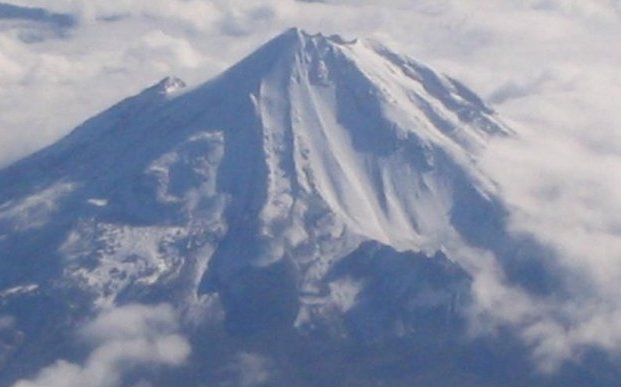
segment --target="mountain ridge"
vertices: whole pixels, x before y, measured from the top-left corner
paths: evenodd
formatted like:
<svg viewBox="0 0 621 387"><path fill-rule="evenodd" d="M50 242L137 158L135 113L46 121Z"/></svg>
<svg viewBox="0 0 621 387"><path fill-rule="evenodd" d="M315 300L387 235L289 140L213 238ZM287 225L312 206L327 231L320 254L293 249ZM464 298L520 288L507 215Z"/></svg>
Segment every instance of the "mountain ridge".
<svg viewBox="0 0 621 387"><path fill-rule="evenodd" d="M184 82L171 76L86 121L57 143L0 171L0 251L8 252L0 261L0 299L5 300L4 290L19 289L6 311L20 321L37 321L21 332L32 353L47 327L67 332L87 315L133 303L174 305L189 335L199 341L201 329L220 322L230 337L269 337L280 332L358 338L363 345L391 340L424 341L438 333L444 346L465 332L466 310L472 301L472 278L494 254L517 254L510 251L515 245L506 229L506 212L494 183L477 166L477 156L492 138L513 135L488 105L462 84L377 43L308 34L298 29L289 29L222 74L194 88L184 88ZM35 310L25 306L29 297L50 299L70 312L38 321ZM24 360L24 351L11 358L12 367Z"/></svg>
<svg viewBox="0 0 621 387"><path fill-rule="evenodd" d="M378 240L401 249L426 249L430 255L446 243L452 226L450 217L437 221L438 214L450 214L454 180L475 181L472 192L485 200L487 187L470 158L488 134L505 135L510 132L497 124L486 107L474 120L465 113L480 106L480 99L464 100L464 88L422 66L382 56L386 49L356 41L312 35L291 28L212 81L171 97L166 91L171 85L179 86L183 83L170 77L119 104L83 124L57 144L24 161L23 171L45 171L33 190L40 190L40 184L48 185L38 203L27 196L21 203L27 210L21 222L44 222L66 202L64 212L71 215L60 223L80 235L82 214L105 227L135 228L157 226L187 228L192 219L211 218L225 234L215 248L213 260L212 272L225 277L251 262L262 266L279 261L285 252L304 248L310 226L316 232L335 227L328 239L348 234L354 249L357 238ZM236 254L240 241L254 247L237 262L229 257ZM59 231L57 238L69 238L59 245L59 256L67 256L71 239ZM14 174L20 175L20 162L1 173L15 182ZM309 217L326 216L321 227L309 224ZM404 80L417 87L412 91L398 84ZM454 126L462 120L469 126L468 130ZM421 117L410 118L410 112L422 111ZM233 230L230 248L226 234Z"/></svg>

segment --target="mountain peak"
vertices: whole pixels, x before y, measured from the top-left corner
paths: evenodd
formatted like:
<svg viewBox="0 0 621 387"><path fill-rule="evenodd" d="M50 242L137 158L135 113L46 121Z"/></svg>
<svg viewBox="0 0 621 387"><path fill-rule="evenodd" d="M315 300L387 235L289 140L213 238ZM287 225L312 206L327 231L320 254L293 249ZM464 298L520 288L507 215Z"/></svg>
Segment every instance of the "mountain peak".
<svg viewBox="0 0 621 387"><path fill-rule="evenodd" d="M311 33L303 29L297 27L293 27L281 33L281 36L293 36L297 37L301 41L327 41L336 44L351 44L356 43L359 39L348 40L337 34L325 35L320 32L315 33Z"/></svg>
<svg viewBox="0 0 621 387"><path fill-rule="evenodd" d="M489 107L460 83L378 44L304 32L296 27L281 34L217 78L187 92L176 93L185 83L171 76L89 120L58 143L0 173L0 286L29 308L14 307L16 321L36 322L27 345L37 349L42 341L37 335L57 323L42 316L26 291L46 296L82 318L81 311L118 304L170 302L192 318L224 311L227 328L239 332L331 325L334 317L360 321L354 333L370 337L376 330L365 322L377 320L379 330L389 332L411 319L392 321L392 311L379 319L365 313L345 316L359 300L359 288L375 282L356 275L356 267L347 263L361 261L371 274L394 272L402 273L400 251L418 252L413 258L424 263L427 256L459 259L468 242L482 248L493 246L488 240L501 238L502 212L496 208L495 193L474 161L489 136L510 133ZM431 305L453 310L458 296L450 283L439 298L423 288L392 286L390 303L413 299L412 294L433 298ZM17 352L11 362L17 370L33 350ZM420 285L418 268L422 263L408 270L407 280ZM362 278L353 282L334 279L334 272L345 273L338 278ZM448 275L457 279L454 289L460 288L462 275ZM418 331L413 324L402 331ZM388 272L375 270L386 265ZM66 298L68 289L76 296Z"/></svg>
<svg viewBox="0 0 621 387"><path fill-rule="evenodd" d="M290 28L261 47L225 74L244 81L249 86L248 80L253 77L258 81L280 77L285 83L289 77L297 82L309 81L310 85L346 89L357 94L357 99L365 99L364 105L375 99L380 105L375 107L385 113L396 110L416 111L424 115L423 121L429 121L430 125L469 148L475 143L491 135L506 135L512 133L498 121L494 111L473 92L463 84L405 55L400 54L377 41L357 39L348 40L338 35L327 36L320 33L309 33L299 28ZM463 124L471 128L470 139L457 139L458 133L453 128Z"/></svg>
<svg viewBox="0 0 621 387"><path fill-rule="evenodd" d="M219 77L185 93L175 93L186 84L178 78L167 77L136 96L127 99L77 128L71 135L31 159L0 175L0 181L37 181L14 188L0 187L0 198L27 203L40 187L48 187L57 203L39 223L52 219L52 214L68 207L66 219L57 220L80 236L83 219L96 219L103 229L126 226L135 233L169 227L174 236L180 226L190 234L207 226L194 220L207 216L217 242L210 266L218 282L227 281L229 274L244 265L268 265L299 253L322 238L326 222L333 233L324 237L341 241L374 240L402 249L437 250L446 234L455 232L450 216L456 191L485 192L489 187L472 161L491 135L510 133L489 108L462 84L379 44L309 33L294 27L273 39ZM165 256L147 254L144 264L163 276L175 263ZM76 264L79 276L85 275L90 282L103 277L101 289L113 282L118 289L130 286L125 279L111 278L98 272L84 274ZM55 247L61 255L78 246L58 235L63 244ZM6 224L38 224L34 220L11 215ZM193 272L192 285L196 287L205 269L202 262ZM232 258L241 244L252 247L239 258ZM74 253L86 261L100 258L90 253ZM112 301L117 294L102 292L102 299ZM112 254L109 262L125 258ZM316 220L316 214L325 214L326 220ZM50 230L56 230L54 221L49 221Z"/></svg>
<svg viewBox="0 0 621 387"><path fill-rule="evenodd" d="M174 76L167 76L150 88L159 94L167 95L186 87L186 83L182 80Z"/></svg>

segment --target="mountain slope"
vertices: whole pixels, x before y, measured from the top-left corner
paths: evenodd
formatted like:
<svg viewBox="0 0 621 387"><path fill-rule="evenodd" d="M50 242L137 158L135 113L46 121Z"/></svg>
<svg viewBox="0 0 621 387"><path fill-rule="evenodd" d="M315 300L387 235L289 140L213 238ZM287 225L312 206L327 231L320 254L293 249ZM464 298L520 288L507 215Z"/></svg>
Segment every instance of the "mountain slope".
<svg viewBox="0 0 621 387"><path fill-rule="evenodd" d="M11 334L20 338L3 353L7 381L26 374L69 351L63 341L84 315L127 303L172 303L181 315L189 335L200 341L201 326L222 316L229 336L254 337L283 331L351 337L366 343L404 337L419 341L438 336L448 343L462 332L472 272L480 269L478 261L485 254L506 255L508 274L525 270L515 262L514 243L504 230L504 211L493 184L476 168L477 155L492 137L512 134L491 109L463 85L377 43L314 35L293 28L282 34L212 81L186 92L181 81L171 77L85 122L62 140L0 172L0 283L3 311L22 323ZM59 304L58 313L38 319L35 304ZM64 332L53 340L46 336L46 328ZM48 348L49 355L31 356L40 347ZM196 365L204 352L197 350ZM29 358L29 366L16 367Z"/></svg>

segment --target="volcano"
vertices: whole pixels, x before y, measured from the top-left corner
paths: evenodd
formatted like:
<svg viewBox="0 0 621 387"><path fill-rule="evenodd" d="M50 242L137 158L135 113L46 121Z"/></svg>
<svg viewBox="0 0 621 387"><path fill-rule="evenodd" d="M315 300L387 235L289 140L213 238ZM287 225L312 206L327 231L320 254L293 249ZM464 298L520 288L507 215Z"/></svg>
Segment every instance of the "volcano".
<svg viewBox="0 0 621 387"><path fill-rule="evenodd" d="M0 331L0 382L8 385L61 358L78 361L85 356L73 333L89 318L103 311L130 305L172 305L193 348L189 363L180 369L134 371L118 381L121 385L135 385L138 372L153 385L244 385L228 362L246 353L260 353L271 372L251 385L412 385L416 383L440 385L493 385L501 379L520 386L529 376L516 377L508 369L523 360L513 352L502 353L493 374L467 354L485 352L488 360L498 358L478 343L463 350L473 273L482 270L485 255L498 256L508 277L536 292L545 292L545 281L535 275L521 242L507 233L506 212L494 182L481 171L476 161L492 139L514 135L493 110L463 84L372 41L344 39L292 29L281 34L218 77L191 89L178 79L169 77L86 121L60 141L0 171L0 309L12 322Z"/></svg>

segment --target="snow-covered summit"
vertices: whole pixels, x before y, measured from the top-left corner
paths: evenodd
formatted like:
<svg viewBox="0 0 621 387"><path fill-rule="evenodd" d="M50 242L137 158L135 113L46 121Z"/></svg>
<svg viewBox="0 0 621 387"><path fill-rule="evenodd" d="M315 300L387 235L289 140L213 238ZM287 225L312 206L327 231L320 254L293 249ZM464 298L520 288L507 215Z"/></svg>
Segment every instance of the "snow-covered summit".
<svg viewBox="0 0 621 387"><path fill-rule="evenodd" d="M349 97L374 100L375 106L369 104L368 109L379 110L387 119L397 121L404 119L403 115L412 115L416 113L417 122L404 122L403 126L414 127L420 136L430 141L447 136L464 146L475 146L489 134L506 135L511 131L499 123L492 109L460 82L443 75L412 59L394 52L377 41L359 39L347 40L339 36L325 36L321 34L309 34L297 28L292 28L265 45L225 74L225 78L236 78L237 72L247 73L251 67L259 77L266 77L269 72L277 72L283 77L291 77L295 83L308 82L312 85L333 86L337 88L348 88Z"/></svg>

